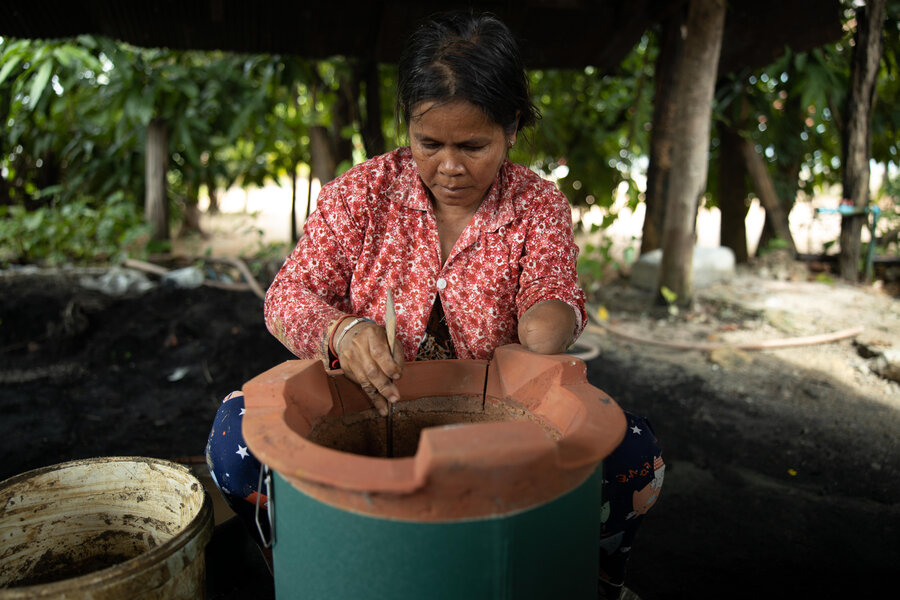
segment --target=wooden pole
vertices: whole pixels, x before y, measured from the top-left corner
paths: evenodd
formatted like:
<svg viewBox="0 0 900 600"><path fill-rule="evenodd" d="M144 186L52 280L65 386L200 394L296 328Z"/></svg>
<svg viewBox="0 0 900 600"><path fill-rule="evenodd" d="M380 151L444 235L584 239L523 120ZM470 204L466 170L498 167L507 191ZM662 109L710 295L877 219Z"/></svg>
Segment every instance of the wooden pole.
<svg viewBox="0 0 900 600"><path fill-rule="evenodd" d="M754 144L749 139L742 139L741 146L741 151L755 191L761 203L771 218L771 222L777 236L787 243L792 255L796 256L796 249L789 226L788 214L784 210L778 197L775 188L764 161L755 148Z"/></svg>
<svg viewBox="0 0 900 600"><path fill-rule="evenodd" d="M676 294L676 304L687 307L693 300L692 261L697 213L700 199L705 191L708 171L708 152L712 113L711 103L713 98L720 54L726 8L726 0L691 0L683 32L684 44L674 91L676 140L666 201L665 220L662 241L663 254L660 272L660 291L664 286Z"/></svg>
<svg viewBox="0 0 900 600"><path fill-rule="evenodd" d="M166 240L170 239L169 226L169 210L167 192L168 133L166 120L160 119L154 119L148 124L146 143L145 172L145 218L151 229L151 239L156 240Z"/></svg>
<svg viewBox="0 0 900 600"><path fill-rule="evenodd" d="M683 46L681 31L686 17L685 10L679 8L661 22L660 51L655 65L653 110L645 201L645 218L642 230L640 253L643 254L661 247L663 227L665 220L666 199L672 168L672 153L676 142L675 133L675 104L672 100L675 87L677 71Z"/></svg>
<svg viewBox="0 0 900 600"><path fill-rule="evenodd" d="M856 9L857 25L851 71L851 84L845 112L846 124L843 147L843 198L858 210L842 219L840 242L841 251L839 262L841 278L858 282L861 253L861 230L868 217L866 210L869 200L871 114L874 106L877 79L882 53L882 32L886 9L886 0L868 0L867 5Z"/></svg>

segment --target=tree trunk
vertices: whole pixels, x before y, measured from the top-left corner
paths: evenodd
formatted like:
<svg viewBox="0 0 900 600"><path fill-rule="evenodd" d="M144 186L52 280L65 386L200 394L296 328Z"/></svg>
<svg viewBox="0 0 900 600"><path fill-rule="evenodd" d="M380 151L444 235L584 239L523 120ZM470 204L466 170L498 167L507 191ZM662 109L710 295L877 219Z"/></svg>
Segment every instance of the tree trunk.
<svg viewBox="0 0 900 600"><path fill-rule="evenodd" d="M12 201L11 188L6 178L0 173L0 206L12 205ZM4 144L4 140L0 138L0 156L6 156L7 154L6 144ZM8 114L8 107L6 103L4 103L4 100L0 100L0 114Z"/></svg>
<svg viewBox="0 0 900 600"><path fill-rule="evenodd" d="M718 166L718 203L721 214L720 244L731 249L734 253L737 263L747 263L749 258L746 231L746 218L749 207L747 200L746 169L741 149L742 140L736 129L720 120L718 124L720 142Z"/></svg>
<svg viewBox="0 0 900 600"><path fill-rule="evenodd" d="M146 142L145 173L145 218L151 228L151 240L166 240L170 239L169 228L169 210L167 194L167 188L168 134L166 121L162 119L152 119L148 126Z"/></svg>
<svg viewBox="0 0 900 600"><path fill-rule="evenodd" d="M371 59L363 59L357 74L358 79L365 85L365 112L360 109L356 112L360 115L361 125L361 133L367 158L371 158L383 154L386 150L386 145L381 125L381 105L380 80L377 61ZM358 90L362 87L357 84L354 88ZM361 99L362 95L358 95L357 102Z"/></svg>
<svg viewBox="0 0 900 600"><path fill-rule="evenodd" d="M0 176L0 206L12 205L11 187L9 185L7 181L4 177ZM2 148L0 148L0 152L2 152Z"/></svg>
<svg viewBox="0 0 900 600"><path fill-rule="evenodd" d="M645 217L642 230L641 249L642 254L660 247L665 216L665 205L672 163L672 150L675 142L674 133L675 105L673 101L676 74L683 45L681 30L686 14L684 10L679 10L662 22L660 37L660 49L655 68L654 108L652 121L645 201Z"/></svg>
<svg viewBox="0 0 900 600"><path fill-rule="evenodd" d="M309 219L311 212L311 208L313 200L312 195L312 184L313 180L312 167L310 167L309 173L307 177L307 196L306 209L305 214L304 223Z"/></svg>
<svg viewBox="0 0 900 600"><path fill-rule="evenodd" d="M319 125L309 127L311 162L311 178L319 179L320 183L323 185L334 178L337 166L336 158L332 151L328 130L325 126Z"/></svg>
<svg viewBox="0 0 900 600"><path fill-rule="evenodd" d="M178 232L178 238L184 238L193 233L206 237L201 227L201 215L199 207L199 185L195 180L187 178L192 177L188 172L184 172L185 178L189 180L185 182L185 196L183 202L183 214L181 226Z"/></svg>
<svg viewBox="0 0 900 600"><path fill-rule="evenodd" d="M183 239L193 233L197 233L205 237L201 227L201 215L199 207L199 198L200 182L195 169L186 165L182 171L182 176L184 191L184 196L182 200L183 212L181 224L177 236Z"/></svg>
<svg viewBox="0 0 900 600"><path fill-rule="evenodd" d="M352 91L352 83L347 77L343 77L340 84L332 110L331 145L336 167L345 162L353 162L353 141L343 135L345 128L353 126L359 120L355 118L355 109L357 105L356 96Z"/></svg>
<svg viewBox="0 0 900 600"><path fill-rule="evenodd" d="M290 233L292 242L295 243L299 239L297 221L297 171L298 165L296 164L292 166L291 175L291 195L290 218L291 222L290 227Z"/></svg>
<svg viewBox="0 0 900 600"><path fill-rule="evenodd" d="M197 233L206 238L201 226L201 215L196 197L194 200L186 199L184 207L184 214L181 227L178 233L179 237L183 238L193 233Z"/></svg>
<svg viewBox="0 0 900 600"><path fill-rule="evenodd" d="M843 177L842 181L844 202L852 205L858 214L845 215L842 220L840 239L841 252L839 262L841 278L858 282L861 251L861 230L869 215L865 213L869 199L871 116L875 101L876 83L882 52L882 30L886 7L886 0L869 0L866 6L859 7L856 11L857 28L851 68L851 84L845 112L846 128L843 143Z"/></svg>
<svg viewBox="0 0 900 600"><path fill-rule="evenodd" d="M765 175L772 179L772 185L781 207L781 211L787 215L788 223L790 213L796 203L797 190L799 189L799 166L795 165L780 166L776 167L776 178L771 178L771 171L767 170ZM775 220L772 216L771 212L767 210L756 250L767 248L775 239L782 239L783 235L779 234L775 225ZM799 252L794 241L795 251Z"/></svg>
<svg viewBox="0 0 900 600"><path fill-rule="evenodd" d="M773 240L778 239L780 236L775 231L773 224L773 220L769 211L764 211L763 225L760 232L760 236L757 241L756 254L758 256L772 245Z"/></svg>
<svg viewBox="0 0 900 600"><path fill-rule="evenodd" d="M789 226L788 214L784 210L776 193L775 188L764 161L756 151L752 140L742 139L741 148L745 163L755 191L765 209L770 222L777 236L786 242L792 254L796 256L796 249Z"/></svg>
<svg viewBox="0 0 900 600"><path fill-rule="evenodd" d="M218 190L213 172L213 164L210 162L207 167L205 174L206 183L209 199L209 206L207 212L211 215L217 215L220 211Z"/></svg>
<svg viewBox="0 0 900 600"><path fill-rule="evenodd" d="M345 128L354 124L354 109L358 108L356 94L353 90L354 80L345 77L341 80L331 112L331 129L321 125L310 126L309 130L312 176L318 179L323 186L334 178L341 163L353 160L353 141L344 137L343 132ZM319 87L324 87L324 83L318 76L311 88L313 104Z"/></svg>
<svg viewBox="0 0 900 600"><path fill-rule="evenodd" d="M665 221L662 240L663 254L660 271L660 284L675 293L677 305L688 306L693 300L692 262L697 212L700 199L705 190L708 171L708 152L712 111L711 107L719 61L726 8L726 0L691 0L685 27L683 31L684 41L682 58L678 67L673 99L675 106L675 145L672 151L672 165L665 205Z"/></svg>
<svg viewBox="0 0 900 600"><path fill-rule="evenodd" d="M208 185L208 190L209 202L208 213L211 215L216 215L220 213L219 198L218 191L213 182Z"/></svg>

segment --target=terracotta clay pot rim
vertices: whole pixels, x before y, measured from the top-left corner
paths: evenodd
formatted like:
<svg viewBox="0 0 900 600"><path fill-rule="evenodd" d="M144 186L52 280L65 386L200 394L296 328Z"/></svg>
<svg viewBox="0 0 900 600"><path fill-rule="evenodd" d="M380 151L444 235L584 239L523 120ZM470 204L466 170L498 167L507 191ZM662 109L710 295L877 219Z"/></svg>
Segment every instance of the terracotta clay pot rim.
<svg viewBox="0 0 900 600"><path fill-rule="evenodd" d="M554 443L537 424L525 420L470 424L447 428L423 429L416 456L400 458L380 458L347 453L315 444L289 427L285 417L290 407L287 399L271 389L281 386L279 392L293 384L297 390L330 389L333 395L338 380L343 378L339 372L326 372L320 361L289 361L249 381L244 388L247 409L244 419L244 436L254 455L290 481L317 484L358 492L409 494L425 486L433 463L448 460L440 456L423 456L423 448L447 446L440 441L449 436L461 439L460 430L476 435L484 427L523 449L546 453L548 444L555 446L557 470L582 470L587 466L598 464L624 437L624 416L619 408L601 391L587 383L584 362L569 355L542 356L528 352L516 345L498 349L492 362L465 360L408 363L398 384L401 388L401 400L429 396L420 390L404 397L402 381L416 381L413 375L419 370L485 370L483 377L469 383L461 393L519 405L558 429L562 436ZM482 448L467 448L456 445L451 458L460 462L489 460ZM302 386L290 378L304 378ZM524 399L516 394L532 395Z"/></svg>

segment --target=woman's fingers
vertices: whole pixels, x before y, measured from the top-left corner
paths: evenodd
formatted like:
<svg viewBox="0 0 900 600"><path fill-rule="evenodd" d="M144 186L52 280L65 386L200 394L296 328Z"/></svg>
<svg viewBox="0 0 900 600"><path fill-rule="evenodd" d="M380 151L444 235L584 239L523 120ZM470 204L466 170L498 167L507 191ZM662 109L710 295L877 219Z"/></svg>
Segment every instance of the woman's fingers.
<svg viewBox="0 0 900 600"><path fill-rule="evenodd" d="M365 383L360 386L370 399L373 405L383 417L388 415L388 405L386 400L371 384Z"/></svg>
<svg viewBox="0 0 900 600"><path fill-rule="evenodd" d="M339 349L339 357L342 369L349 378L359 384L382 415L386 415L388 410L387 401L394 402L399 401L399 391L393 381L401 375L403 361L402 352L398 344L392 357L387 341L384 329L374 324L362 324L353 328L343 340Z"/></svg>

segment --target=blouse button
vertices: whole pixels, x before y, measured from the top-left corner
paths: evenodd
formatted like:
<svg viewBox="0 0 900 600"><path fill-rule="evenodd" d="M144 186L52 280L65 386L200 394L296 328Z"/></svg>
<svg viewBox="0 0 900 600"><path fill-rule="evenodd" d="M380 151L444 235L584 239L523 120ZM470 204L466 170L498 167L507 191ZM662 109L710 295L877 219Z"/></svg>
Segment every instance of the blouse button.
<svg viewBox="0 0 900 600"><path fill-rule="evenodd" d="M447 281L443 278L439 278L436 282L436 287L437 285L438 290L443 290L445 289L447 285Z"/></svg>

